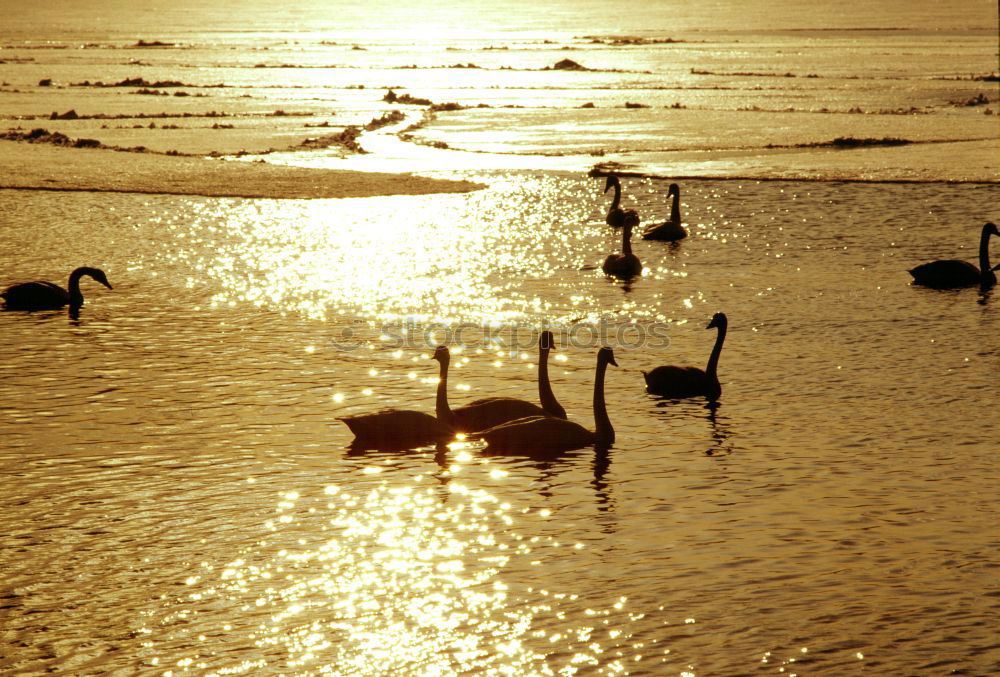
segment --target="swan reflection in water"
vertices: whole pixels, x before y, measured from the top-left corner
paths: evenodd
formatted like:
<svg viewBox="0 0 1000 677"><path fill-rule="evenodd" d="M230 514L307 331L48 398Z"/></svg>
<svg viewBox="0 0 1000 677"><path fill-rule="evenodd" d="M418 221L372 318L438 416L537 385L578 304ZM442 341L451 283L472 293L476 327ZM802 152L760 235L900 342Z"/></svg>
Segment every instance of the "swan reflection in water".
<svg viewBox="0 0 1000 677"><path fill-rule="evenodd" d="M505 468L512 473L517 469L531 468L538 472L538 476L533 481L537 486L538 495L550 499L560 493L554 487L568 483L556 481L561 474L582 470L581 461L587 457L587 449L559 450L529 450L500 452L487 448L479 451L479 456L490 459L507 459L503 462ZM593 448L594 453L590 465L593 475L590 484L593 489L597 509L602 512L611 512L614 507L609 484L605 478L611 467L610 446L596 444Z"/></svg>
<svg viewBox="0 0 1000 677"><path fill-rule="evenodd" d="M709 434L706 439L708 446L704 453L708 456L727 456L733 452L732 432L728 422L728 417L720 416L719 411L722 405L717 402L709 402L703 405L696 405L681 398L661 398L653 404L657 409L664 410L663 420L668 423L679 418L685 418L689 420L703 418L708 421L710 428Z"/></svg>
<svg viewBox="0 0 1000 677"><path fill-rule="evenodd" d="M349 446L345 455L347 459L376 459L380 458L389 459L423 456L430 453L435 464L442 470L448 470L450 463L448 453L451 447L445 442L438 442L431 446L427 446L404 449L367 449L360 446Z"/></svg>
<svg viewBox="0 0 1000 677"><path fill-rule="evenodd" d="M393 461L406 460L398 467L405 472L413 471L412 459L416 459L420 464L420 457L430 455L437 468L426 474L435 479L440 490L439 497L442 504L446 503L452 494L448 487L453 477L452 464L449 454L451 447L448 443L438 441L435 445L401 450L375 450L349 446L344 457L347 462L354 466L354 471L363 472L373 467L372 463L378 463L377 467L380 472L394 467Z"/></svg>
<svg viewBox="0 0 1000 677"><path fill-rule="evenodd" d="M377 450L349 447L344 457L349 462L353 462L356 471L362 472L373 467L374 462L381 472L395 467L394 461L405 459L397 469L407 472L412 471L414 461L420 464L420 459L430 456L437 468L427 475L434 478L442 490L439 496L442 504L447 503L452 493L448 487L455 475L455 464L467 462L473 458L469 453L474 451L464 441L452 443L439 442L435 445L403 450ZM486 459L510 459L502 464L511 476L516 474L522 481L534 486L540 496L547 498L556 497L560 492L555 487L566 483L558 481L559 475L583 468L579 461L587 456L584 449L553 451L542 453L492 453L481 449L479 456ZM611 493L611 485L604 479L612 464L608 446L597 446L591 464L594 478L590 481L598 511L609 512L615 508ZM534 469L538 474L534 477L518 470L524 471L529 468ZM493 468L500 464L490 462L483 468Z"/></svg>
<svg viewBox="0 0 1000 677"><path fill-rule="evenodd" d="M596 446L593 464L593 479L591 483L595 493L598 510L602 512L610 512L615 508L610 489L611 485L605 479L611 465L610 447L604 446Z"/></svg>
<svg viewBox="0 0 1000 677"><path fill-rule="evenodd" d="M705 454L709 456L727 456L733 453L733 444L731 440L732 433L728 426L719 421L718 412L719 407L718 403L713 403L705 407L709 410L708 418L711 424L711 436L712 440Z"/></svg>
<svg viewBox="0 0 1000 677"><path fill-rule="evenodd" d="M434 462L442 468L447 468L449 464L448 455L451 443L447 441L439 441L432 444L402 446L384 445L380 447L364 442L354 440L346 449L345 458L383 458L390 459L394 458L422 456L432 452Z"/></svg>

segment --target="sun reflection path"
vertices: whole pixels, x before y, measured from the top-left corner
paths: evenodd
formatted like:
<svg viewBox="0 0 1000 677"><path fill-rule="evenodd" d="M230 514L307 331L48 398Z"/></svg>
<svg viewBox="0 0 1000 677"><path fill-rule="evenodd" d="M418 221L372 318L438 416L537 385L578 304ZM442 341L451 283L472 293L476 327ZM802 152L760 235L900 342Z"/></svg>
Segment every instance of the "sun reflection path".
<svg viewBox="0 0 1000 677"><path fill-rule="evenodd" d="M218 289L209 302L217 306L252 305L327 321L344 316L383 321L389 320L506 322L531 317L574 319L603 306L594 295L581 292L581 277L600 278L592 266L604 255L606 231L602 221L591 219L581 206L594 202L592 186L580 182L514 175L491 179L489 189L462 195L396 196L363 199L255 201L209 201L193 204L193 213L164 216L155 236L172 242L155 254L171 263L196 271L188 286L206 282ZM632 308L630 316L642 316L644 308Z"/></svg>
<svg viewBox="0 0 1000 677"><path fill-rule="evenodd" d="M525 515L487 491L452 482L443 487L425 473L410 484L379 482L358 493L330 486L312 496L287 491L276 506L276 515L264 524L262 540L222 567L202 562L202 572L187 579L184 599L169 600L161 617L140 631L151 639L145 646L161 650L146 665L221 674L287 670L299 674L379 675L390 674L447 675L466 672L487 675L623 674L637 650L628 624L645 616L626 610L626 599L608 600L604 609L574 592L555 592L507 579L541 570L531 565L562 548L567 554L582 546L519 535L517 528ZM221 628L226 632L206 634L204 627ZM197 633L197 648L188 640Z"/></svg>

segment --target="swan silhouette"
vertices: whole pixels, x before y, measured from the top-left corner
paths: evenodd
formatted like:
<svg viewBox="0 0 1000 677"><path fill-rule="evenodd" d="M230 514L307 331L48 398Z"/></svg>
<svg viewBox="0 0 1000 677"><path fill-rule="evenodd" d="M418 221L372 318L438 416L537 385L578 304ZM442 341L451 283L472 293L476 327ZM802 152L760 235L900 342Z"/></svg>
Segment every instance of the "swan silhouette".
<svg viewBox="0 0 1000 677"><path fill-rule="evenodd" d="M477 432L516 419L531 416L550 416L565 419L566 413L553 394L549 380L547 365L549 352L554 346L554 338L551 331L542 331L539 337L538 389L541 406L521 399L506 397L497 397L480 399L453 410L456 429L463 432Z"/></svg>
<svg viewBox="0 0 1000 677"><path fill-rule="evenodd" d="M620 208L621 193L622 191L619 178L615 175L608 175L604 191L605 194L609 188L614 188L614 196L606 217L607 224L613 227L623 227L627 215L634 215L636 226L639 222L639 218L636 210L624 210Z"/></svg>
<svg viewBox="0 0 1000 677"><path fill-rule="evenodd" d="M675 183L671 183L668 190L668 196L672 196L672 201L670 218L665 223L650 226L643 231L642 238L646 240L677 241L687 237L688 233L681 223L679 200L679 186Z"/></svg>
<svg viewBox="0 0 1000 677"><path fill-rule="evenodd" d="M6 310L35 310L58 309L68 304L73 308L78 308L83 305L84 301L80 288L80 279L85 276L90 277L110 289L112 288L103 270L91 267L78 267L69 275L68 290L54 283L46 281L36 281L17 284L7 287L0 295L4 301Z"/></svg>
<svg viewBox="0 0 1000 677"><path fill-rule="evenodd" d="M1000 236L1000 232L994 223L988 221L982 228L979 249L979 268L972 264L962 260L939 260L920 265L908 271L914 278L913 284L921 285L940 289L970 287L978 284L984 289L994 286L997 280L994 272L1000 265L994 268L990 267L988 246L990 235Z"/></svg>
<svg viewBox="0 0 1000 677"><path fill-rule="evenodd" d="M617 366L611 347L603 347L598 352L593 398L595 428L593 432L574 422L554 417L536 416L517 419L488 429L470 436L475 439L483 439L488 443L487 451L503 453L508 452L530 453L564 451L595 445L606 447L614 443L615 433L608 415L604 393L604 384L607 365Z"/></svg>
<svg viewBox="0 0 1000 677"><path fill-rule="evenodd" d="M717 374L717 366L727 331L728 323L727 316L721 312L715 314L706 329L717 328L718 332L716 340L705 370L694 367L660 366L648 372L643 372L648 393L680 398L704 395L711 402L717 401L721 395L721 386Z"/></svg>
<svg viewBox="0 0 1000 677"><path fill-rule="evenodd" d="M638 216L631 211L626 213L622 234L622 253L609 255L605 260L602 266L603 273L622 279L629 279L635 277L641 273L643 267L641 261L632 252L630 239L633 227L638 224Z"/></svg>
<svg viewBox="0 0 1000 677"><path fill-rule="evenodd" d="M450 355L446 347L440 346L436 350L432 358L440 363L440 378L437 388L435 416L414 410L389 409L373 413L347 417L337 417L356 435L351 448L389 450L401 450L426 445L451 438L454 434L454 422L447 403L447 377Z"/></svg>

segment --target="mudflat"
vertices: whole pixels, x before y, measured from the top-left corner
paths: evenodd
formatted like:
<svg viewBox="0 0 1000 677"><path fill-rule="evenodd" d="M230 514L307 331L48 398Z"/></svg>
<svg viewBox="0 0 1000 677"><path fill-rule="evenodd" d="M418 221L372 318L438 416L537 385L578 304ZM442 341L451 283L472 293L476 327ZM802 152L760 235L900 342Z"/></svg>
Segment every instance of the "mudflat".
<svg viewBox="0 0 1000 677"><path fill-rule="evenodd" d="M403 174L360 172L292 167L256 161L243 161L100 149L72 148L0 140L0 188L192 195L216 197L279 198L331 198L466 192L479 189L479 183L445 180Z"/></svg>

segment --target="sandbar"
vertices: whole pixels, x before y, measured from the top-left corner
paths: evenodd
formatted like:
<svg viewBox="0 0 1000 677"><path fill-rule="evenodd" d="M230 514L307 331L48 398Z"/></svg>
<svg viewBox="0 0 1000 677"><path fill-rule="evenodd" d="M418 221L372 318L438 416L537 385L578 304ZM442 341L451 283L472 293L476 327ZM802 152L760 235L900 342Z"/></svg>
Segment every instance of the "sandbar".
<svg viewBox="0 0 1000 677"><path fill-rule="evenodd" d="M361 197L469 192L482 188L480 184L411 175L292 167L267 163L145 153L135 153L101 149L71 148L0 140L0 188L19 189L167 194L218 197L294 199Z"/></svg>

